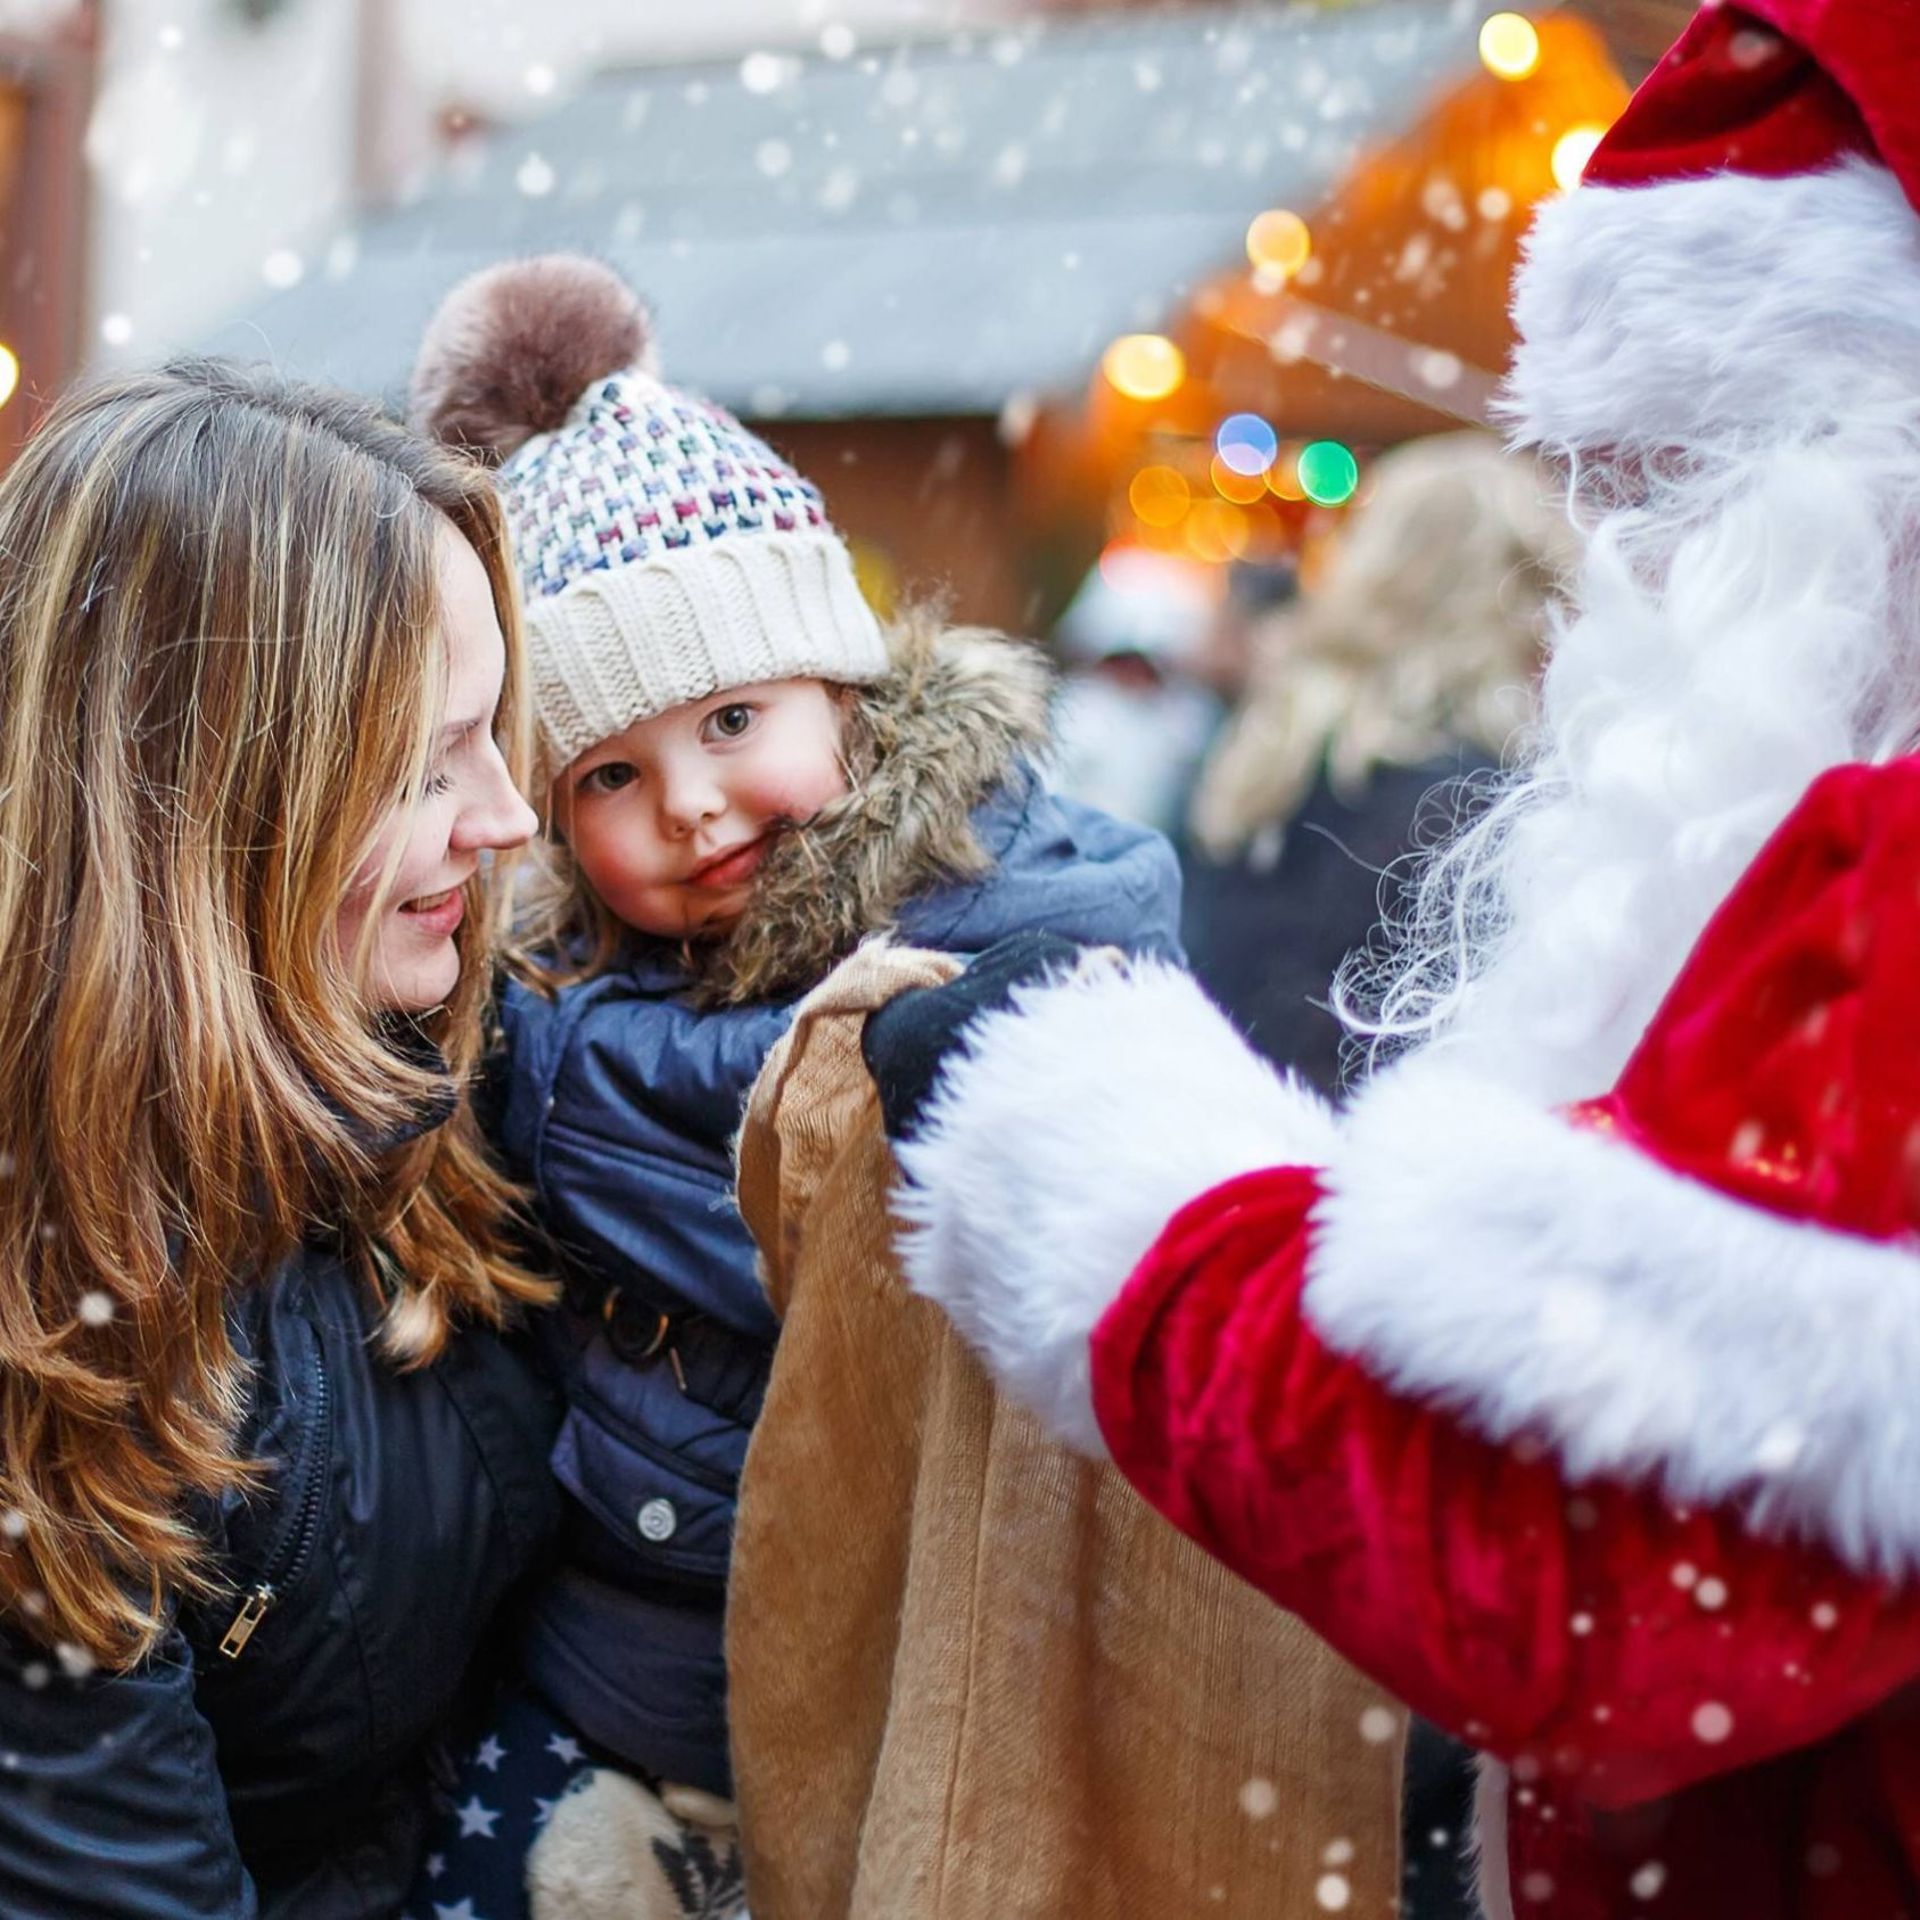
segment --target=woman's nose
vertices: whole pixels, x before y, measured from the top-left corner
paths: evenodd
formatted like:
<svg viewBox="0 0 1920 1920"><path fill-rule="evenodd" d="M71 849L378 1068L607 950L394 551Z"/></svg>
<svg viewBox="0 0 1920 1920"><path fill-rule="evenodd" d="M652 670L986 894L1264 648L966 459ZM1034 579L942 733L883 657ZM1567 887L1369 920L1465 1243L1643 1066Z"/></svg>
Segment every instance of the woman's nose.
<svg viewBox="0 0 1920 1920"><path fill-rule="evenodd" d="M496 755L483 792L462 813L455 827L454 842L463 851L507 851L527 843L539 827L536 812L514 784L503 760Z"/></svg>

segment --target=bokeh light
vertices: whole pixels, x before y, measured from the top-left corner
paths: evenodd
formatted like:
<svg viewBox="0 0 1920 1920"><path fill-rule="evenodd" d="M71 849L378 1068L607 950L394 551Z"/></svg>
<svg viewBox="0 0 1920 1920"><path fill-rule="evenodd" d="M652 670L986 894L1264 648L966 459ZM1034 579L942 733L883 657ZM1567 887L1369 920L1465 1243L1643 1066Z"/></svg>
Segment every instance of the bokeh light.
<svg viewBox="0 0 1920 1920"><path fill-rule="evenodd" d="M1579 185L1585 167L1604 135L1606 129L1593 125L1582 125L1569 130L1555 143L1551 158L1551 166L1554 179L1562 191L1571 192Z"/></svg>
<svg viewBox="0 0 1920 1920"><path fill-rule="evenodd" d="M1270 424L1258 414L1242 412L1228 416L1216 432L1215 445L1219 459L1234 472L1249 476L1263 475L1278 452L1278 436Z"/></svg>
<svg viewBox="0 0 1920 1920"><path fill-rule="evenodd" d="M1299 446L1282 447L1264 476L1267 487L1276 498L1289 503L1296 503L1306 500L1306 495L1300 483L1298 470Z"/></svg>
<svg viewBox="0 0 1920 1920"><path fill-rule="evenodd" d="M1188 511L1191 501L1191 490L1185 477L1177 470L1165 465L1152 465L1137 471L1129 485L1128 499L1131 509L1143 524L1158 528L1168 528L1178 525Z"/></svg>
<svg viewBox="0 0 1920 1920"><path fill-rule="evenodd" d="M1228 463L1224 454L1215 454L1210 465L1210 475L1214 489L1223 498L1240 505L1249 505L1264 498L1267 490L1264 472L1249 474Z"/></svg>
<svg viewBox="0 0 1920 1920"><path fill-rule="evenodd" d="M1508 10L1489 15L1481 27L1477 48L1483 65L1498 78L1515 81L1526 78L1536 70L1541 54L1539 35L1532 23L1523 15Z"/></svg>
<svg viewBox="0 0 1920 1920"><path fill-rule="evenodd" d="M1351 498L1358 485L1358 464L1351 450L1337 441L1324 440L1310 443L1302 448L1298 461L1298 482L1307 499L1321 506L1340 506Z"/></svg>
<svg viewBox="0 0 1920 1920"><path fill-rule="evenodd" d="M1184 544L1192 557L1208 564L1221 564L1242 557L1251 542L1251 529L1245 512L1240 506L1224 500L1203 500L1196 502L1183 527Z"/></svg>
<svg viewBox="0 0 1920 1920"><path fill-rule="evenodd" d="M1258 271L1285 279L1297 274L1311 256L1311 235L1306 223L1298 214L1286 209L1273 209L1259 214L1248 227L1245 244L1249 260Z"/></svg>
<svg viewBox="0 0 1920 1920"><path fill-rule="evenodd" d="M1185 356L1175 343L1161 334L1144 333L1121 336L1109 346L1102 358L1102 372L1115 390L1131 399L1149 401L1165 398L1179 388L1186 375Z"/></svg>

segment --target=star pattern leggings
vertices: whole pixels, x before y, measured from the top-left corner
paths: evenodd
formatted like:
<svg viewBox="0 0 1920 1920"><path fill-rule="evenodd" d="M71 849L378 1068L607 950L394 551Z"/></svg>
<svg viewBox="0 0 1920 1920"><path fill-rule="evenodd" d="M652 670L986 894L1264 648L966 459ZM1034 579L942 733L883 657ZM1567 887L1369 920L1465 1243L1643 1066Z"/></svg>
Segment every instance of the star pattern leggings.
<svg viewBox="0 0 1920 1920"><path fill-rule="evenodd" d="M482 1736L461 1755L453 1787L441 1797L437 1828L419 1878L403 1911L403 1920L535 1920L525 1884L529 1854L560 1801L611 1762L536 1700L515 1692L501 1697ZM682 1920L728 1920L742 1913L737 1846L719 1846L695 1829L681 1827L678 1842L653 1842L646 1912L632 1920Z"/></svg>

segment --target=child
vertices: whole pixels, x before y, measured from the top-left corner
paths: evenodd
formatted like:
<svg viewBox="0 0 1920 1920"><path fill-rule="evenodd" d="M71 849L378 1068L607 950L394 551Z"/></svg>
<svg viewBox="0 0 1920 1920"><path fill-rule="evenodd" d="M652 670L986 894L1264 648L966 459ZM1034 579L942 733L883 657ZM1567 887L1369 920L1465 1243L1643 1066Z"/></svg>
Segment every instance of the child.
<svg viewBox="0 0 1920 1920"><path fill-rule="evenodd" d="M453 292L430 330L415 381L415 412L432 431L503 459L500 477L527 601L530 668L545 754L539 792L551 839L550 884L522 925L528 964L504 997L505 1054L495 1138L512 1171L528 1183L565 1268L565 1418L552 1462L569 1500L565 1562L535 1602L526 1673L571 1743L671 1789L668 1804L718 1820L730 1795L722 1621L735 1491L777 1333L732 1196L731 1142L756 1073L797 998L870 932L967 954L1025 928L1167 954L1176 951L1177 872L1164 841L1047 794L1030 765L1046 742L1047 679L1036 655L999 637L910 618L883 634L814 488L719 408L661 383L647 354L642 309L618 278L587 260L555 257L490 269ZM688 1868L677 1901L628 1911L703 1911ZM550 1868L567 1810L545 1843Z"/></svg>

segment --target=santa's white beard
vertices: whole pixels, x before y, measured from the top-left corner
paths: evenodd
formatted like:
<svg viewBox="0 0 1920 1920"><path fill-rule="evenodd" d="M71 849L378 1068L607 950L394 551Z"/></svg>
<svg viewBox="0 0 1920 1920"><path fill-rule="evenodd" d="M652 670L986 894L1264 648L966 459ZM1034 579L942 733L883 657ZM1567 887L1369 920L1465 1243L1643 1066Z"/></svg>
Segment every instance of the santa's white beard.
<svg viewBox="0 0 1920 1920"><path fill-rule="evenodd" d="M1844 762L1884 760L1920 746L1920 226L1878 169L1855 166L1802 183L1722 180L1598 195L1584 189L1536 244L1516 308L1529 339L1518 360L1516 412L1569 462L1582 495L1631 471L1635 498L1600 510L1569 615L1553 640L1535 752L1498 806L1430 865L1399 947L1374 982L1357 981L1350 1003L1375 1006L1387 1048L1418 1041L1545 1102L1596 1094L1610 1086L1712 913L1818 772ZM1637 276L1608 275L1592 229L1632 215L1644 240L1649 206L1674 257ZM1772 298L1783 273L1809 307L1783 335L1742 325L1743 301ZM1720 242L1706 299L1683 213ZM1833 224L1836 207L1885 225L1898 247ZM1676 399L1686 387L1719 389L1717 410Z"/></svg>

